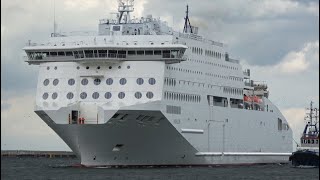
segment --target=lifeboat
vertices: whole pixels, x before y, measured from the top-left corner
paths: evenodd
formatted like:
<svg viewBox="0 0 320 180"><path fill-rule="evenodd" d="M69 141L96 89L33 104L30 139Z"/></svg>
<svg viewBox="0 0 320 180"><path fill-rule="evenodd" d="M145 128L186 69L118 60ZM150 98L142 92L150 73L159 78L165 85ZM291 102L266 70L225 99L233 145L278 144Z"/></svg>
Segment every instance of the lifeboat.
<svg viewBox="0 0 320 180"><path fill-rule="evenodd" d="M244 101L247 102L252 102L252 99L248 96L244 96Z"/></svg>
<svg viewBox="0 0 320 180"><path fill-rule="evenodd" d="M254 96L253 99L254 102L257 103L262 103L262 99L257 96Z"/></svg>

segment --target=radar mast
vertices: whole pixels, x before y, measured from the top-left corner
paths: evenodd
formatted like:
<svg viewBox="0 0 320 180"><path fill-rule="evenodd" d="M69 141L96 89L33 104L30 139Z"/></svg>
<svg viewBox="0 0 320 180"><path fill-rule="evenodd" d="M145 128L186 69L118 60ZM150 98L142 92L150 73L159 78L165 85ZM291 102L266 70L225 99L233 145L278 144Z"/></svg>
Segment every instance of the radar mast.
<svg viewBox="0 0 320 180"><path fill-rule="evenodd" d="M130 20L130 12L133 12L134 10L133 5L134 7L134 0L118 0L118 12L120 13L118 21L119 24L123 23L125 24L129 22ZM125 1L127 2L124 2Z"/></svg>

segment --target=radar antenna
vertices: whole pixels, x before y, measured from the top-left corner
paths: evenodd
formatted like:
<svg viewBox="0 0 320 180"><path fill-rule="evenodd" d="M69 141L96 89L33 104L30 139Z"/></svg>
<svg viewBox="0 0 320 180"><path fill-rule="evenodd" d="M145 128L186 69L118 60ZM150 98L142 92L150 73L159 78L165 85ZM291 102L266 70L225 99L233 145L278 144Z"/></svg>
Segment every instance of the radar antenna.
<svg viewBox="0 0 320 180"><path fill-rule="evenodd" d="M188 15L189 14L188 5L186 6L187 8L186 13L186 17L183 19L185 19L184 30L183 28L183 33L190 33L188 32L193 33L192 26L191 27L190 21Z"/></svg>
<svg viewBox="0 0 320 180"><path fill-rule="evenodd" d="M128 23L130 19L130 12L133 12L134 10L133 5L134 7L134 0L125 0L127 1L125 4L124 0L118 0L118 12L120 13L118 21L119 25L120 24L122 23L122 19L123 19L123 23ZM127 13L126 14L126 15L123 14Z"/></svg>

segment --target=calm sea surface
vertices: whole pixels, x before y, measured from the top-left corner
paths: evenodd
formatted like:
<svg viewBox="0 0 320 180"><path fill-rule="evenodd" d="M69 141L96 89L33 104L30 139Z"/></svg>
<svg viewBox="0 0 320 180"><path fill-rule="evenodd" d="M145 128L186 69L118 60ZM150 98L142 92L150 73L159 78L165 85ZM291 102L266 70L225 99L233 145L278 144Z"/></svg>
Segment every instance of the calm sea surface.
<svg viewBox="0 0 320 180"><path fill-rule="evenodd" d="M319 179L319 169L315 168L309 169L293 168L288 165L262 165L252 166L230 167L201 167L153 168L83 168L69 167L72 165L79 163L78 159L72 158L33 158L1 157L1 179L28 179L32 180L39 179L72 179L76 180L81 179L106 179L125 180L129 179L136 180L198 180L214 179L223 180L227 179L242 180L256 180L260 179L267 180L277 180L281 179L292 180L314 180Z"/></svg>

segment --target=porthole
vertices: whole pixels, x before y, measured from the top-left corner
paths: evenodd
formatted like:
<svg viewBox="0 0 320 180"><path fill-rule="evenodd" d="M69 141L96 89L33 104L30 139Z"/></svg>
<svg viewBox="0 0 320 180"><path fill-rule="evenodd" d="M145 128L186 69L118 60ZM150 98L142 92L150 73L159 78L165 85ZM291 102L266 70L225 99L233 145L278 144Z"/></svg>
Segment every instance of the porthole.
<svg viewBox="0 0 320 180"><path fill-rule="evenodd" d="M45 101L48 97L48 93L44 93L42 97Z"/></svg>
<svg viewBox="0 0 320 180"><path fill-rule="evenodd" d="M83 85L87 85L88 83L88 79L84 78L86 79L82 79L81 84Z"/></svg>
<svg viewBox="0 0 320 180"><path fill-rule="evenodd" d="M118 66L118 69L121 69L121 66Z"/></svg>
<svg viewBox="0 0 320 180"><path fill-rule="evenodd" d="M69 92L67 95L67 99L73 99L74 95L72 92Z"/></svg>
<svg viewBox="0 0 320 180"><path fill-rule="evenodd" d="M145 81L141 78L138 78L136 81L138 85L142 85L144 82Z"/></svg>
<svg viewBox="0 0 320 180"><path fill-rule="evenodd" d="M152 99L153 97L153 93L151 92L147 92L146 94L147 98Z"/></svg>
<svg viewBox="0 0 320 180"><path fill-rule="evenodd" d="M71 86L75 84L75 80L73 79L69 79L68 82L69 85Z"/></svg>
<svg viewBox="0 0 320 180"><path fill-rule="evenodd" d="M57 70L57 66L56 67L55 65L54 70Z"/></svg>
<svg viewBox="0 0 320 180"><path fill-rule="evenodd" d="M95 85L99 85L101 82L101 80L97 78L95 80L94 78L94 83Z"/></svg>
<svg viewBox="0 0 320 180"><path fill-rule="evenodd" d="M78 71L80 68L78 65L77 67Z"/></svg>
<svg viewBox="0 0 320 180"><path fill-rule="evenodd" d="M89 69L89 66L87 66L86 69Z"/></svg>
<svg viewBox="0 0 320 180"><path fill-rule="evenodd" d="M47 69L48 70L51 68L48 66Z"/></svg>
<svg viewBox="0 0 320 180"><path fill-rule="evenodd" d="M130 66L127 66L127 69L130 69Z"/></svg>
<svg viewBox="0 0 320 180"><path fill-rule="evenodd" d="M109 69L112 69L112 66L109 66Z"/></svg>
<svg viewBox="0 0 320 180"><path fill-rule="evenodd" d="M97 69L100 69L100 66L98 66Z"/></svg>
<svg viewBox="0 0 320 180"><path fill-rule="evenodd" d="M106 81L107 86L108 85L112 85L113 83L113 79L112 78L108 78Z"/></svg>
<svg viewBox="0 0 320 180"><path fill-rule="evenodd" d="M112 96L111 92L106 92L105 94L105 98L108 99L110 99Z"/></svg>
<svg viewBox="0 0 320 180"><path fill-rule="evenodd" d="M125 97L125 93L123 92L119 92L118 95L119 99L123 99Z"/></svg>
<svg viewBox="0 0 320 180"><path fill-rule="evenodd" d="M81 100L82 99L86 99L87 97L87 93L86 92L82 92L80 95Z"/></svg>
<svg viewBox="0 0 320 180"><path fill-rule="evenodd" d="M142 95L140 92L136 92L135 95L136 98L139 99L143 96Z"/></svg>
<svg viewBox="0 0 320 180"><path fill-rule="evenodd" d="M50 82L49 79L45 79L43 83L46 87L49 83Z"/></svg>
<svg viewBox="0 0 320 180"><path fill-rule="evenodd" d="M98 99L99 97L99 93L98 92L94 92L92 95L93 100L94 99Z"/></svg>
<svg viewBox="0 0 320 180"><path fill-rule="evenodd" d="M54 79L53 82L54 87L55 86L58 85L59 81L58 79Z"/></svg>
<svg viewBox="0 0 320 180"><path fill-rule="evenodd" d="M56 99L58 96L58 95L55 91L52 95L52 99Z"/></svg>
<svg viewBox="0 0 320 180"><path fill-rule="evenodd" d="M119 81L119 82L121 85L125 85L127 81L125 78L121 78Z"/></svg>
<svg viewBox="0 0 320 180"><path fill-rule="evenodd" d="M149 78L149 80L148 81L150 85L154 85L156 82L157 81L153 78Z"/></svg>

